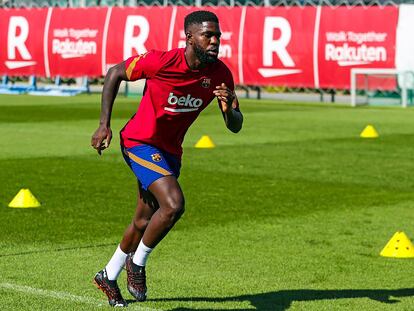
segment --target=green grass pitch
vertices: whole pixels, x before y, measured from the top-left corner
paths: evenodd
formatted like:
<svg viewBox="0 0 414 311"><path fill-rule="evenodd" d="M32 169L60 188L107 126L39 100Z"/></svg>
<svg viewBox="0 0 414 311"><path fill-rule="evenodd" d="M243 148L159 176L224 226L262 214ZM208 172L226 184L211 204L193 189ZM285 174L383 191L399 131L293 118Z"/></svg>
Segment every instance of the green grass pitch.
<svg viewBox="0 0 414 311"><path fill-rule="evenodd" d="M383 258L378 254L394 233L401 230L414 239L414 109L335 106L248 100L240 100L245 119L243 131L236 135L227 131L215 103L205 110L187 134L184 144L183 168L180 179L186 198L186 213L173 230L155 250L148 261L149 301L129 304L131 310L344 310L414 310L414 259ZM137 100L120 97L115 104L112 125L114 137L111 147L100 158L90 146L90 137L98 124L100 105L98 95L58 98L2 95L0 103L0 310L92 310L109 309L102 293L92 285L93 275L107 263L133 214L136 197L135 179L120 155L118 132L136 109ZM43 205L36 209L15 209L6 207L20 188L29 188ZM194 149L194 144L203 135L209 135L218 146L213 149ZM380 134L379 139L363 139L358 136L367 124L373 124ZM124 296L129 300L124 271L119 281Z"/></svg>

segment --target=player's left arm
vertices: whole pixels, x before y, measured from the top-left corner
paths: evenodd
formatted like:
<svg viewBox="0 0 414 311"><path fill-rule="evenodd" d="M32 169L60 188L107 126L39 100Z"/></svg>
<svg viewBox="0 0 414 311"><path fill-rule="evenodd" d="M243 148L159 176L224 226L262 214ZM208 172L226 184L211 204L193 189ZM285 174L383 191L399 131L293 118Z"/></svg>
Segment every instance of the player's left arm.
<svg viewBox="0 0 414 311"><path fill-rule="evenodd" d="M228 129L233 132L236 133L240 131L242 127L243 120L243 116L239 108L239 105L237 97L234 91L229 88L225 83L220 84L222 85L216 86L216 90L213 91L214 95L217 97L220 109L221 109L225 123Z"/></svg>
<svg viewBox="0 0 414 311"><path fill-rule="evenodd" d="M93 135L91 139L91 146L96 149L99 155L101 155L103 150L109 147L112 138L111 121L111 117L113 105L118 92L121 81L128 79L125 72L125 61L110 68L107 73L105 77L101 99L101 110L99 126Z"/></svg>

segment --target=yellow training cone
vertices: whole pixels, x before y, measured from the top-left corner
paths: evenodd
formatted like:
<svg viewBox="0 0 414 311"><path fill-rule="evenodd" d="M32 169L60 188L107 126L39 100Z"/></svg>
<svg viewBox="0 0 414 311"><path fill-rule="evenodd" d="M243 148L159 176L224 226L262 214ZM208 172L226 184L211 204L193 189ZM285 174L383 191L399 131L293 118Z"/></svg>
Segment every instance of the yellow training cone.
<svg viewBox="0 0 414 311"><path fill-rule="evenodd" d="M200 140L196 143L195 147L198 148L214 148L215 146L215 145L209 136L205 135L200 138Z"/></svg>
<svg viewBox="0 0 414 311"><path fill-rule="evenodd" d="M14 208L28 208L39 207L40 205L39 201L36 199L29 189L21 189L9 204L8 206Z"/></svg>
<svg viewBox="0 0 414 311"><path fill-rule="evenodd" d="M367 125L363 131L361 132L360 137L365 138L375 138L379 137L379 135L375 128L371 125Z"/></svg>
<svg viewBox="0 0 414 311"><path fill-rule="evenodd" d="M389 241L379 255L386 257L403 258L414 258L414 246L410 240L404 232L396 232L393 236Z"/></svg>

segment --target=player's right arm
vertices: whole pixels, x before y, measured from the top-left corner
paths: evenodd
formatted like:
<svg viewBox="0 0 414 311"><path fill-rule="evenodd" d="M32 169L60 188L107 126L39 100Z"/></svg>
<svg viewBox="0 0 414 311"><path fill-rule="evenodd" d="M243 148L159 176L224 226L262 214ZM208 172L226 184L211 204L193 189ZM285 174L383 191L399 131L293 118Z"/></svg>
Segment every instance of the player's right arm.
<svg viewBox="0 0 414 311"><path fill-rule="evenodd" d="M101 100L101 108L100 121L99 126L93 135L91 140L91 144L93 148L95 148L100 155L103 150L109 147L112 137L112 133L110 125L112 109L113 105L119 89L120 83L124 80L128 80L124 61L110 68L105 78L103 88Z"/></svg>
<svg viewBox="0 0 414 311"><path fill-rule="evenodd" d="M92 137L91 143L92 147L96 149L99 154L109 146L112 136L112 132L110 127L110 123L113 104L119 89L120 83L123 81L133 81L144 78L148 79L154 76L162 66L162 53L157 51L151 51L143 54L133 56L122 62L110 68L105 78L102 93L100 122L99 126Z"/></svg>

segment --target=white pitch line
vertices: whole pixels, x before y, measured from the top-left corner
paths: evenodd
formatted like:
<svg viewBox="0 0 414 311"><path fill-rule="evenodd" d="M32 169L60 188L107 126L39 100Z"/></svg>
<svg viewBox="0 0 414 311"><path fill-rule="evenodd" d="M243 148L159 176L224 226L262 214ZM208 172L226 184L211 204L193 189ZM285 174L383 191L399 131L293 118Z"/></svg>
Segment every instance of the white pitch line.
<svg viewBox="0 0 414 311"><path fill-rule="evenodd" d="M61 300L65 300L75 302L91 304L102 306L105 304L98 300L91 298L80 296L75 295L64 292L54 291L35 288L27 286L8 283L0 283L0 288L7 289L27 294L38 295L47 297L52 298L56 298Z"/></svg>
<svg viewBox="0 0 414 311"><path fill-rule="evenodd" d="M91 304L97 306L107 306L107 303L100 300L95 299L88 297L80 296L64 292L48 290L30 287L29 286L13 284L9 283L0 283L0 289L4 289L29 294L41 296L80 303ZM154 309L146 307L135 306L131 304L128 308L129 309L137 310L142 311L163 311L159 309Z"/></svg>

